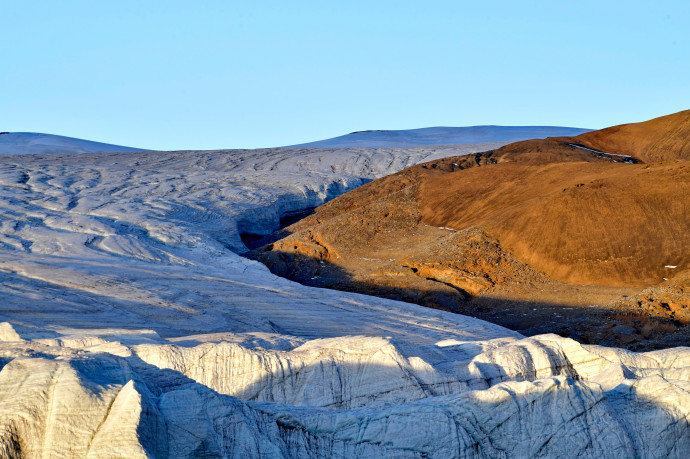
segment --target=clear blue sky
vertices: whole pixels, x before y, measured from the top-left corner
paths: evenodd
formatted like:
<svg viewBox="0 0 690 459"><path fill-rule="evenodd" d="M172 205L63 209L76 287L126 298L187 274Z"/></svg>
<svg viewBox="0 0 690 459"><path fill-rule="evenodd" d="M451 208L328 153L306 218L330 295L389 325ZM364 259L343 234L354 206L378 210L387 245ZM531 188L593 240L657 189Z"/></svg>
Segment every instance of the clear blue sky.
<svg viewBox="0 0 690 459"><path fill-rule="evenodd" d="M595 128L652 118L690 108L690 1L666 1L362 1L68 1L0 0L0 131L46 132L151 149L249 148L285 145L322 139L364 129L403 129L433 126L502 125L557 125Z"/></svg>

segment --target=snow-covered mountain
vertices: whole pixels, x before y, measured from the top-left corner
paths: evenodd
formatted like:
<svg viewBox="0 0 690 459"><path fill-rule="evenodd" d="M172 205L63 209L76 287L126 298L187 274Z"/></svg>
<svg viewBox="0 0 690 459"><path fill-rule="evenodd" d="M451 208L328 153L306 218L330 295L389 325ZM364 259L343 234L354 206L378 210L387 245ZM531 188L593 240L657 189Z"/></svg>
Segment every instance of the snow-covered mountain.
<svg viewBox="0 0 690 459"><path fill-rule="evenodd" d="M121 146L57 135L25 132L4 132L0 134L0 154L48 154L81 153L118 152L129 151L141 151L144 149Z"/></svg>
<svg viewBox="0 0 690 459"><path fill-rule="evenodd" d="M548 126L488 126L452 127L434 127L405 130L370 130L353 132L349 134L333 138L296 145L287 148L299 147L308 148L348 148L362 147L366 148L389 147L405 147L429 145L444 145L478 143L495 142L509 142L550 137L578 135L590 131L590 129Z"/></svg>
<svg viewBox="0 0 690 459"><path fill-rule="evenodd" d="M0 457L437 457L682 457L690 448L690 351L685 347L641 354L587 345L553 335L525 338L516 332L473 318L399 302L350 293L306 287L272 275L262 264L243 258L240 232L265 233L276 228L282 215L319 204L369 180L433 158L487 149L487 145L402 149L320 149L113 153L4 157L0 169Z"/></svg>

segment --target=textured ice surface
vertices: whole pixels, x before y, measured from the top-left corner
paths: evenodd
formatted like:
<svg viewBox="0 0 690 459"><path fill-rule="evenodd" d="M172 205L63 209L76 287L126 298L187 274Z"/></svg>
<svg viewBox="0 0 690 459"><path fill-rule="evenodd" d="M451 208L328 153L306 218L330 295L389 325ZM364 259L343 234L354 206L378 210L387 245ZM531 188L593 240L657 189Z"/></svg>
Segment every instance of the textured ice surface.
<svg viewBox="0 0 690 459"><path fill-rule="evenodd" d="M368 180L428 159L489 148L485 145L446 148L323 150L272 150L1 156L0 174L0 457L681 457L690 449L690 353L686 347L642 354L591 346L549 334L530 338L480 320L383 299L302 286L272 275L264 266L236 255L244 249L238 231L269 232L277 227L281 214L317 205Z"/></svg>

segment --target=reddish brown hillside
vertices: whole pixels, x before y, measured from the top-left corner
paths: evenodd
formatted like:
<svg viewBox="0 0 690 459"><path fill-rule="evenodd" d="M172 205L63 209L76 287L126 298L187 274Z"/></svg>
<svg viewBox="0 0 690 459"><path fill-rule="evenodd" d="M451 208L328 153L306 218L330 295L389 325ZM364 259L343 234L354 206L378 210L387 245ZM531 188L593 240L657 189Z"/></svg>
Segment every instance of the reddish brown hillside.
<svg viewBox="0 0 690 459"><path fill-rule="evenodd" d="M538 155L538 160L561 161L574 155L573 150L587 151L589 149L615 155L625 155L646 163L651 163L677 159L690 159L690 109L677 113L643 122L620 125L571 137L557 137L545 139L516 142L497 150L497 154L512 160L528 161ZM625 158L617 158L618 161L624 162ZM616 159L610 155L609 159Z"/></svg>
<svg viewBox="0 0 690 459"><path fill-rule="evenodd" d="M615 324L626 323L620 330L639 330L639 339L672 333L690 318L690 287L684 288L690 267L690 110L647 122L620 126L573 137L518 142L494 151L430 162L375 181L350 192L317 209L315 214L285 229L290 235L257 251L254 255L277 273L308 284L363 292L476 315L528 333L554 331L601 342ZM632 300L646 288L658 288L651 299ZM625 344L630 336L618 336L614 330L610 343ZM668 321L658 326L647 322L652 316ZM605 310L606 320L591 316ZM667 291L659 286L670 283L676 287ZM651 164L634 164L637 158Z"/></svg>
<svg viewBox="0 0 690 459"><path fill-rule="evenodd" d="M680 112L639 123L625 124L583 134L572 138L578 140L582 145L611 153L630 155L648 163L677 159L690 159L690 110Z"/></svg>
<svg viewBox="0 0 690 459"><path fill-rule="evenodd" d="M423 220L428 225L450 227L458 230L481 226L510 250L521 261L559 281L578 284L618 286L643 286L659 283L674 273L668 266L690 267L690 161L678 161L664 164L640 165L589 163L560 163L541 166L506 164L464 171L461 176L446 175L433 180L423 180L418 196Z"/></svg>

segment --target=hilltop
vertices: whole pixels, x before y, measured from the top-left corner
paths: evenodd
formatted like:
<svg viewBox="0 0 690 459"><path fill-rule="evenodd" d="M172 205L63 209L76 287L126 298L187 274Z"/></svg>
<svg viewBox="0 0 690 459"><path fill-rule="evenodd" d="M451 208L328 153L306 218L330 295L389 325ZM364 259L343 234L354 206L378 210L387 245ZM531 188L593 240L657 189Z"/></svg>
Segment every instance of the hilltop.
<svg viewBox="0 0 690 459"><path fill-rule="evenodd" d="M256 256L276 272L308 284L375 294L482 317L525 333L553 331L594 341L612 339L615 344L648 345L647 339L684 329L690 307L690 297L676 302L647 299L658 306L652 315L662 319L656 325L648 323L649 307L628 300L648 288L684 289L684 279L690 267L690 149L690 112L686 111L650 121L613 127L576 136L523 141L483 153L428 162L367 184L317 208L313 215L283 230L286 237L257 251ZM605 330L591 324L590 310L608 316ZM552 316L574 316L581 326L573 327L570 319L560 321ZM607 332L620 324L626 325L621 336Z"/></svg>

